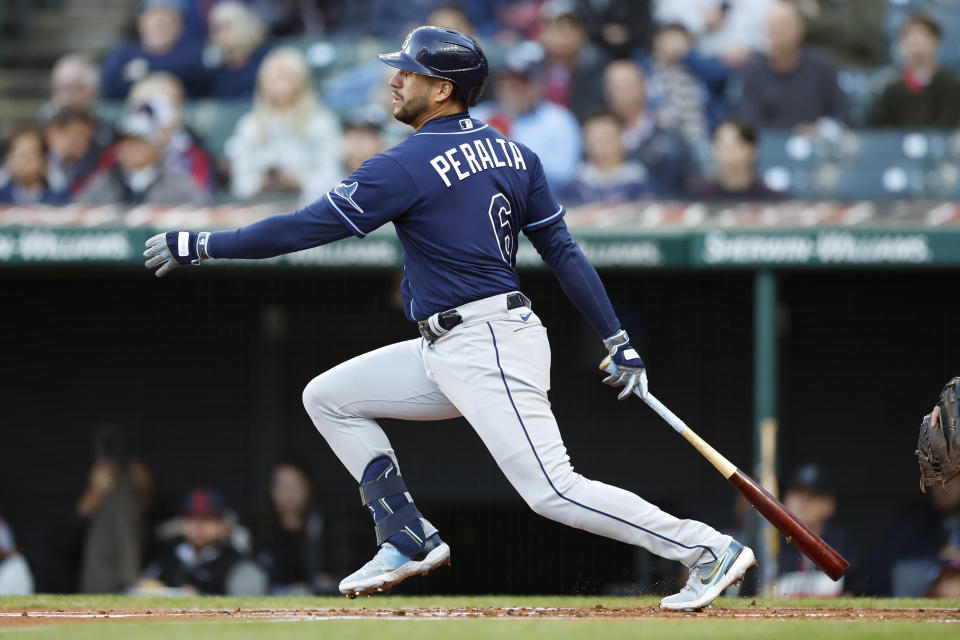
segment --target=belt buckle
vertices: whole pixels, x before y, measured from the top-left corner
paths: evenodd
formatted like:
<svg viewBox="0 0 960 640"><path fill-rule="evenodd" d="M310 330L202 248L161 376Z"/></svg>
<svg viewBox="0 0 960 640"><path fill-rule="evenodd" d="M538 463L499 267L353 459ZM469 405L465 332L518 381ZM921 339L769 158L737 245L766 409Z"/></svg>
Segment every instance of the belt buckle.
<svg viewBox="0 0 960 640"><path fill-rule="evenodd" d="M529 299L521 292L515 292L507 295L507 309L510 310L517 308L524 307L532 308L532 304Z"/></svg>
<svg viewBox="0 0 960 640"><path fill-rule="evenodd" d="M428 343L432 343L436 340L437 336L433 334L429 327L428 321L424 320L417 323L419 331L421 335Z"/></svg>

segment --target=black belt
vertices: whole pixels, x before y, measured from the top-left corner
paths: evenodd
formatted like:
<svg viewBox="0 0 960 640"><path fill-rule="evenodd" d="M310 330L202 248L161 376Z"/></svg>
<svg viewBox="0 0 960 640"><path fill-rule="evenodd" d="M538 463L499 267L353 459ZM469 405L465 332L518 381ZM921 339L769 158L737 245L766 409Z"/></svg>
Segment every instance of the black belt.
<svg viewBox="0 0 960 640"><path fill-rule="evenodd" d="M422 337L431 343L463 322L463 318L455 308L440 312L437 316L437 325L443 330L443 334L438 334L430 327L429 319L417 322ZM508 311L516 308L525 307L531 307L531 302L525 295L519 292L507 294L506 298L507 304L506 308Z"/></svg>

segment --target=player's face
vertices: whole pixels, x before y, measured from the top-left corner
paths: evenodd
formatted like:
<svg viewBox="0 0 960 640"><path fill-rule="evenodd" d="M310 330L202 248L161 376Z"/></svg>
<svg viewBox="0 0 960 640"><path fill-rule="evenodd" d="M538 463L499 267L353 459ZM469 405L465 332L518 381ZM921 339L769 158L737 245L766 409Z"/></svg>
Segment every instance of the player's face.
<svg viewBox="0 0 960 640"><path fill-rule="evenodd" d="M401 122L408 124L413 123L428 107L430 95L434 84L434 79L418 74L402 70L398 70L392 77L389 84L391 88L393 111L394 117Z"/></svg>

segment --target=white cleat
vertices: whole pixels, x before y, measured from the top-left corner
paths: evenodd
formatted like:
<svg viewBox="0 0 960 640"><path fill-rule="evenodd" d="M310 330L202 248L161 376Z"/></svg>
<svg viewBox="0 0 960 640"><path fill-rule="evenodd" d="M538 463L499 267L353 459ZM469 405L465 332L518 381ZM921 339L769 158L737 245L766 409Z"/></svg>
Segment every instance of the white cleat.
<svg viewBox="0 0 960 640"><path fill-rule="evenodd" d="M689 578L685 586L677 593L663 598L660 604L660 609L691 611L702 609L708 605L730 585L741 581L747 570L758 565L752 550L733 540L723 553L713 561L696 565L691 569Z"/></svg>
<svg viewBox="0 0 960 640"><path fill-rule="evenodd" d="M379 592L389 592L393 586L414 575L428 575L441 565L450 565L450 548L436 534L426 541L425 549L430 548L425 553L413 558L402 554L392 544L384 543L374 558L358 570L341 581L338 590L350 599Z"/></svg>

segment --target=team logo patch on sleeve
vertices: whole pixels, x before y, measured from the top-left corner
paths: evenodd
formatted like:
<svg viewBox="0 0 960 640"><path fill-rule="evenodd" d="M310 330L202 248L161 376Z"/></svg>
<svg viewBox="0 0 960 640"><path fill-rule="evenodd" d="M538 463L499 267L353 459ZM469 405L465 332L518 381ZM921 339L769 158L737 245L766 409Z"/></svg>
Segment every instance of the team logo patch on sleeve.
<svg viewBox="0 0 960 640"><path fill-rule="evenodd" d="M341 183L332 189L332 193L345 201L359 213L364 213L363 209L353 200L353 196L359 187L357 181L349 184Z"/></svg>

